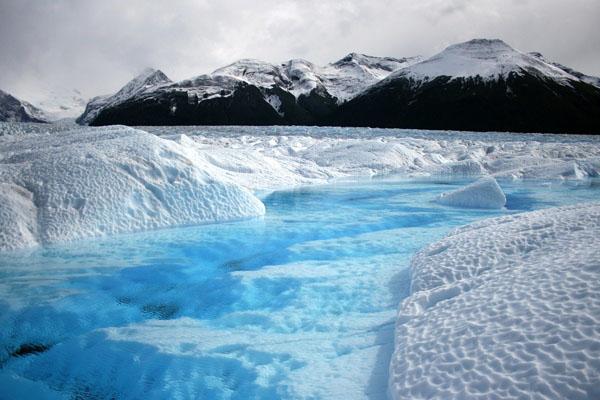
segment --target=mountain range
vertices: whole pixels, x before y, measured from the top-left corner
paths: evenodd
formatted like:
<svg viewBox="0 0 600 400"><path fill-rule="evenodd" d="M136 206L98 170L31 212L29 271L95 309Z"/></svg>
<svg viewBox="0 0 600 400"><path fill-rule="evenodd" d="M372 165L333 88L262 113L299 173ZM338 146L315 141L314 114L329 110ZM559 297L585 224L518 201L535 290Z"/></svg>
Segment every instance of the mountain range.
<svg viewBox="0 0 600 400"><path fill-rule="evenodd" d="M114 94L92 98L76 122L91 125L123 124L134 125L327 125L485 131L600 133L600 78L589 76L557 63L548 61L540 53L522 53L500 40L477 39L450 46L427 60L420 57L398 58L376 57L353 53L322 67L300 58L274 64L252 59L244 59L209 73L174 83L160 70L147 69ZM23 118L37 119L32 113ZM22 109L30 110L22 101Z"/></svg>

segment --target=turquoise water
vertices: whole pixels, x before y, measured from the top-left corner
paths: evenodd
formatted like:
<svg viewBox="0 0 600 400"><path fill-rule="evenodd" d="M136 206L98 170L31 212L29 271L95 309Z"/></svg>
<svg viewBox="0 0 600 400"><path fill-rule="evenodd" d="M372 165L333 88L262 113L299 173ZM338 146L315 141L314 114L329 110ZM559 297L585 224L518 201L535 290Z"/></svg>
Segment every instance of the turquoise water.
<svg viewBox="0 0 600 400"><path fill-rule="evenodd" d="M508 197L507 209L495 211L458 209L441 206L430 201L437 195L466 183L384 179L341 183L272 193L263 197L267 210L266 217L247 221L157 231L80 242L0 255L0 398L150 399L287 398L385 398L388 362L393 348L394 315L400 301L409 294L409 261L414 252L456 227L482 218L598 199L600 192L595 182L582 185L541 182L516 183L500 182Z"/></svg>

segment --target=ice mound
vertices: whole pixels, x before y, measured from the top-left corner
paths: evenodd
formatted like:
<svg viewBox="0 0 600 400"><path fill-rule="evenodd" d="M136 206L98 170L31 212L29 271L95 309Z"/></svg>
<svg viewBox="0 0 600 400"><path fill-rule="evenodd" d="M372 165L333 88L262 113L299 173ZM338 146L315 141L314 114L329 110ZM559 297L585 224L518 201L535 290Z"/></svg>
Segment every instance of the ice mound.
<svg viewBox="0 0 600 400"><path fill-rule="evenodd" d="M597 242L600 235L600 202L550 209L486 220L458 229L444 239L421 250L412 260L412 281L411 294L401 305L397 320L395 346L390 368L390 393L394 399L510 398L565 398L591 399L600 397L600 332L597 328L600 323L600 254L597 250Z"/></svg>
<svg viewBox="0 0 600 400"><path fill-rule="evenodd" d="M436 199L438 203L454 207L489 209L499 209L505 206L506 202L506 197L496 180L492 177L488 176L479 179L475 182L457 190L450 192L444 193Z"/></svg>
<svg viewBox="0 0 600 400"><path fill-rule="evenodd" d="M139 130L123 127L112 127L100 129L80 129L48 135L30 135L19 137L7 137L0 141L0 250L5 250L101 235L245 218L264 214L264 206L251 192L217 175L206 171L207 165L195 153L172 141L163 139Z"/></svg>

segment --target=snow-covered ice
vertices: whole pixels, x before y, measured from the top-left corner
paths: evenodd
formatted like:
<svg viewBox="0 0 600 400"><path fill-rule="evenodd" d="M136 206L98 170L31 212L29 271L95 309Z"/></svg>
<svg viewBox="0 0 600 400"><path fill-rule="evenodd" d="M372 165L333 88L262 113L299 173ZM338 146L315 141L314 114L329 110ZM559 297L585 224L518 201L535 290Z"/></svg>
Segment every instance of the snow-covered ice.
<svg viewBox="0 0 600 400"><path fill-rule="evenodd" d="M249 188L259 190L274 190L295 185L321 183L334 179L395 174L407 176L428 176L451 179L487 175L504 179L537 179L582 180L600 176L600 138L591 136L560 136L496 134L471 134L448 132L346 128L268 127L143 127L148 130L196 149L200 156L208 155L213 165L233 180Z"/></svg>
<svg viewBox="0 0 600 400"><path fill-rule="evenodd" d="M131 398L385 398L387 388L394 398L485 398L496 397L594 398L600 381L598 320L600 309L595 243L600 233L600 206L596 203L511 215L528 210L597 199L597 180L600 170L600 139L588 136L559 136L303 127L125 127L83 128L64 125L0 124L0 240L3 250L38 244L53 244L30 252L0 252L0 325L8 328L0 331L0 396ZM263 218L235 222L138 233L78 242L76 246L54 242L160 228L241 219L264 214ZM419 252L408 266L414 252L458 226L486 217L503 216L465 226ZM445 200L465 208L448 207L433 201L446 191ZM399 174L400 182L383 176Z"/></svg>
<svg viewBox="0 0 600 400"><path fill-rule="evenodd" d="M0 124L5 135L0 138L0 179L6 204L2 215L11 220L11 228L5 221L4 238L0 248L7 249L85 237L247 217L264 213L260 202L249 191L264 192L308 184L320 184L339 179L397 174L405 176L450 179L488 175L500 179L539 179L584 180L600 176L600 147L598 139L588 136L545 137L502 134L473 134L418 131L290 127L287 135L282 135L278 127L199 127L143 128L161 137L124 127L86 128L49 124L45 127L22 124Z"/></svg>
<svg viewBox="0 0 600 400"><path fill-rule="evenodd" d="M264 215L264 206L251 192L235 184L208 173L192 152L172 141L165 140L145 132L123 127L111 127L100 129L81 129L49 135L33 135L5 138L0 143L0 197L2 204L0 215L0 250L12 249L88 237L184 225L222 221Z"/></svg>
<svg viewBox="0 0 600 400"><path fill-rule="evenodd" d="M486 176L462 188L449 192L444 193L435 199L438 203L455 207L475 208L490 209L499 209L505 206L506 202L506 196L497 182L493 177Z"/></svg>
<svg viewBox="0 0 600 400"><path fill-rule="evenodd" d="M411 295L403 301L398 314L395 349L391 364L390 391L394 399L523 398L547 398L592 399L600 396L600 332L600 255L596 249L600 234L600 204L589 203L484 220L458 229L442 240L423 249L412 260Z"/></svg>

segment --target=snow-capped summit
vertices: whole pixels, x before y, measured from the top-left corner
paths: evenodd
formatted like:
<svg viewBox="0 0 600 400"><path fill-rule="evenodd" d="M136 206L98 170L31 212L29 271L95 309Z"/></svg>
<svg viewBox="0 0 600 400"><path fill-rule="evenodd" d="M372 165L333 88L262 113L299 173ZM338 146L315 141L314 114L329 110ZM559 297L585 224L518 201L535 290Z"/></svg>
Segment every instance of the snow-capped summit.
<svg viewBox="0 0 600 400"><path fill-rule="evenodd" d="M113 107L134 96L145 92L153 90L161 86L172 82L162 71L151 68L146 68L140 74L135 77L124 86L114 95L109 95L99 96L92 98L85 108L84 112L77 120L78 123L91 123L102 109L109 107Z"/></svg>
<svg viewBox="0 0 600 400"><path fill-rule="evenodd" d="M415 63L421 60L421 56L401 58L401 59L389 57L378 57L352 52L341 59L331 64L331 65L340 69L347 68L360 68L365 71L369 71L375 76L382 78L386 76L391 72Z"/></svg>
<svg viewBox="0 0 600 400"><path fill-rule="evenodd" d="M28 102L19 99L1 90L0 91L0 121L13 122L47 122L46 116L43 111Z"/></svg>
<svg viewBox="0 0 600 400"><path fill-rule="evenodd" d="M137 76L130 81L124 86L114 95L113 100L119 101L149 89L153 89L161 85L171 83L171 81L162 71L151 68L146 68Z"/></svg>
<svg viewBox="0 0 600 400"><path fill-rule="evenodd" d="M230 76L260 87L270 87L274 85L285 86L289 84L289 80L280 67L264 61L253 59L242 59L216 70L211 74L214 76Z"/></svg>
<svg viewBox="0 0 600 400"><path fill-rule="evenodd" d="M346 103L342 104L332 119L340 125L426 129L491 131L600 133L600 89L583 76L571 70L549 62L538 56L516 50L501 40L495 39L476 39L453 45L428 59L398 70L366 89Z"/></svg>
<svg viewBox="0 0 600 400"><path fill-rule="evenodd" d="M577 79L576 77L557 67L529 54L520 52L499 39L475 39L467 42L451 45L441 52L428 59L398 71L389 76L390 80L399 77L410 77L416 80L431 80L443 75L454 78L467 78L479 76L484 79L492 79L506 76L512 72L519 74L524 72L557 79Z"/></svg>
<svg viewBox="0 0 600 400"><path fill-rule="evenodd" d="M351 53L335 62L326 66L322 69L322 79L329 92L341 102L350 99L364 89L385 78L392 72L414 64L422 60L420 56L403 58L378 57L355 53Z"/></svg>

